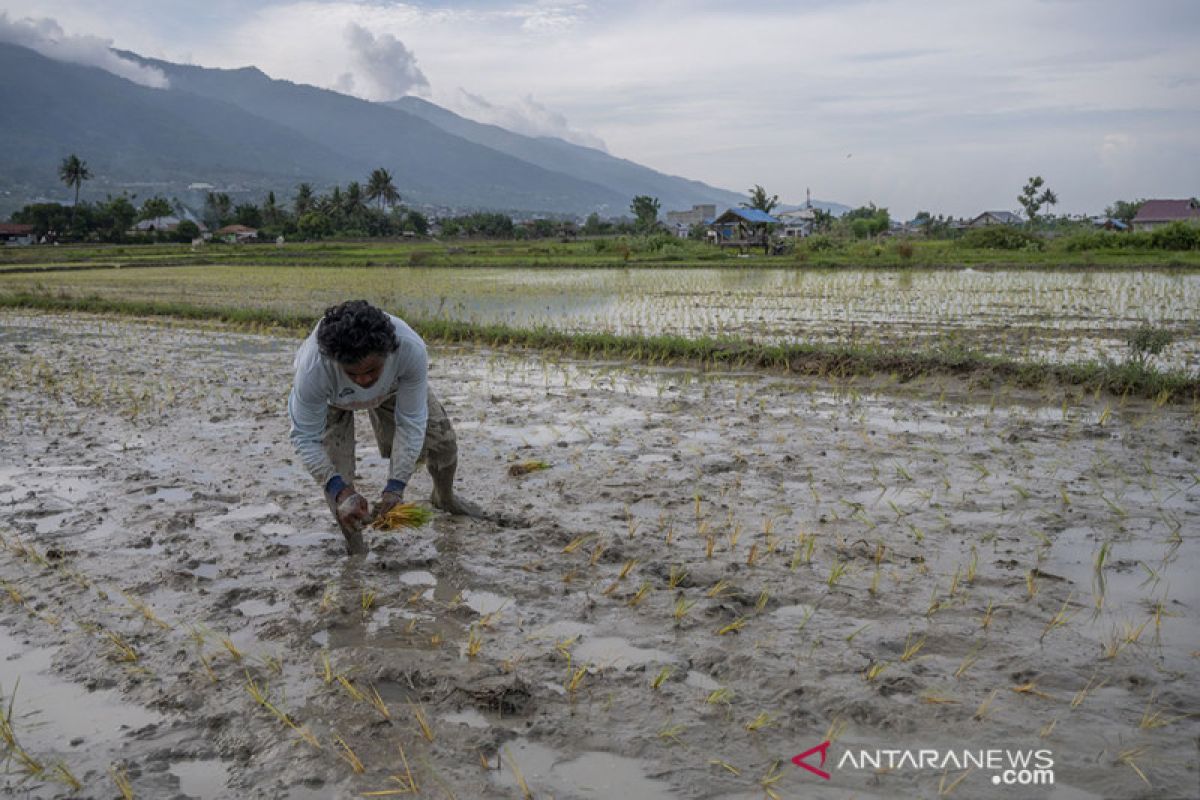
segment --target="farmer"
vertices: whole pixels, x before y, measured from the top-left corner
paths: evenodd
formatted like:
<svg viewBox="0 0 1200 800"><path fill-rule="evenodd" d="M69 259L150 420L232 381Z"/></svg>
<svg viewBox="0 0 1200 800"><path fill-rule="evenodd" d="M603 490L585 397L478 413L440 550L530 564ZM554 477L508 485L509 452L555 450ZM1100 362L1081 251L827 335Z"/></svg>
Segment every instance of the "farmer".
<svg viewBox="0 0 1200 800"><path fill-rule="evenodd" d="M361 528L402 501L404 490L419 460L424 458L433 481L431 504L452 514L498 519L454 494L453 485L457 462L456 436L446 413L427 384L427 356L424 342L405 322L359 299L330 307L297 352L294 360L295 376L288 403L291 441L302 461L324 491L325 498L340 527L350 555L367 553ZM374 510L354 488L355 446L353 414L356 409L366 409L382 456L391 459L387 483Z"/></svg>

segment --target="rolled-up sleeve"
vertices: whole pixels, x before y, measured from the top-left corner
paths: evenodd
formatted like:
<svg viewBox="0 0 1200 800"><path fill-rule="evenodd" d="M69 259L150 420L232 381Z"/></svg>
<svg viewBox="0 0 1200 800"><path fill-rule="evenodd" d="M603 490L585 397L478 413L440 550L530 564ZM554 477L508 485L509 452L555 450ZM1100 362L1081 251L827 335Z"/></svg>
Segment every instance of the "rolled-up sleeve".
<svg viewBox="0 0 1200 800"><path fill-rule="evenodd" d="M419 341L409 343L405 348L406 361L398 378L396 389L394 418L395 424L390 463L389 478L408 483L414 470L424 442L428 415L427 354L424 344Z"/></svg>

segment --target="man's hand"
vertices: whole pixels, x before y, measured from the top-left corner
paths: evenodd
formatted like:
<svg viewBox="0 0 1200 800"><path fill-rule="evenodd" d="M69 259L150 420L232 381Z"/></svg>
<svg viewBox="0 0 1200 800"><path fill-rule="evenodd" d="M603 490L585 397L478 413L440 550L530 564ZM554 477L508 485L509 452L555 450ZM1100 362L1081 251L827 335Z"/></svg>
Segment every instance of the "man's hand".
<svg viewBox="0 0 1200 800"><path fill-rule="evenodd" d="M384 491L371 514L371 521L377 520L384 516L394 507L402 502L402 493L390 491Z"/></svg>
<svg viewBox="0 0 1200 800"><path fill-rule="evenodd" d="M348 547L352 554L363 550L363 546L360 530L367 522L370 515L370 510L366 499L356 492L353 487L347 486L340 491L335 499L337 520L347 538Z"/></svg>

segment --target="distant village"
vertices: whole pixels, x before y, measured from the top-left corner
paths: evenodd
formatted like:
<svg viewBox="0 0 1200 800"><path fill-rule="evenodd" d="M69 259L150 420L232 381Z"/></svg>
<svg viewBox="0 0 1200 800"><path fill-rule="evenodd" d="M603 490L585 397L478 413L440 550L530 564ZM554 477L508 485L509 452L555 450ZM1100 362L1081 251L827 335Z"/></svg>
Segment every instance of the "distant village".
<svg viewBox="0 0 1200 800"><path fill-rule="evenodd" d="M281 204L270 191L261 203L237 202L208 183L194 183L187 189L204 200L199 213L182 202L155 195L136 206L125 193L101 202L78 202L80 188L90 177L86 164L72 155L59 167L62 182L75 190L76 203L41 202L27 205L0 224L0 244L15 246L81 241L124 243L177 241L198 247L211 242L239 244L384 237L417 238L571 239L633 234L667 236L738 249L761 248L767 254L788 252L803 240L822 235L848 240L903 238L951 239L988 228L1032 231L1052 238L1060 231L1150 232L1177 223L1200 228L1200 200L1156 198L1113 204L1104 215L1085 217L1039 215L1039 210L1058 201L1039 178L1031 178L1020 198L1027 215L1005 210L985 210L967 219L920 212L909 221L893 220L886 209L870 205L838 212L808 197L801 207L786 207L757 185L749 192L749 202L723 209L715 204L696 204L685 210L661 210L657 197L635 196L625 217L603 219L596 212L583 219L542 215L516 216L500 212L456 213L403 206L390 174L380 167L365 184L355 182L318 195L309 184L300 184L290 204Z"/></svg>

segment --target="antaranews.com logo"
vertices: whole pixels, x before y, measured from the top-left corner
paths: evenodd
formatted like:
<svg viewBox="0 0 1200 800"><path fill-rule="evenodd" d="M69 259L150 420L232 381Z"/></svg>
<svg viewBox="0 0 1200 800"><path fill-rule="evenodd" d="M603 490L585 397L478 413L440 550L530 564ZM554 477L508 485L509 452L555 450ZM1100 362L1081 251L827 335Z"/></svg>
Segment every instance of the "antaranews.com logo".
<svg viewBox="0 0 1200 800"><path fill-rule="evenodd" d="M844 770L933 770L937 771L977 769L991 773L991 782L995 785L1018 786L1048 786L1054 783L1054 754L1048 749L1026 750L991 749L885 749L847 748L829 769ZM832 742L826 741L793 757L792 763L823 780L832 780L832 774L825 769Z"/></svg>

